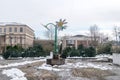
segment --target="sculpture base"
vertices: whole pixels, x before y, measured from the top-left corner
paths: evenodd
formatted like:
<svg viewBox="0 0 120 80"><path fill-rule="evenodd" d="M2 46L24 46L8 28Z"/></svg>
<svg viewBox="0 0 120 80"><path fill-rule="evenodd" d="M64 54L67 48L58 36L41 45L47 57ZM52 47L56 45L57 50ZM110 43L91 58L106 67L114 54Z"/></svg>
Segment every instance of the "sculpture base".
<svg viewBox="0 0 120 80"><path fill-rule="evenodd" d="M65 59L47 59L46 63L53 66L54 65L61 65L65 64Z"/></svg>

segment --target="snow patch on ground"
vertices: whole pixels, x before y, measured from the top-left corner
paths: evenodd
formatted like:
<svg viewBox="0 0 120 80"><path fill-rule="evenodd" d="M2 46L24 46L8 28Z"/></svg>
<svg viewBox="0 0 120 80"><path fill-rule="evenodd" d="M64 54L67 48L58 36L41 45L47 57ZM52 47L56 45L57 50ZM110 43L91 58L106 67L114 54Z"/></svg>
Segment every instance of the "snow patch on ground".
<svg viewBox="0 0 120 80"><path fill-rule="evenodd" d="M36 62L42 61L46 61L46 59L42 59L40 60L30 61L26 61L18 63L13 63L6 65L0 65L0 68L4 68L17 66L22 65L30 64Z"/></svg>
<svg viewBox="0 0 120 80"><path fill-rule="evenodd" d="M108 58L106 57L102 57L95 59L98 61L102 60L103 61L108 61Z"/></svg>
<svg viewBox="0 0 120 80"><path fill-rule="evenodd" d="M10 80L27 80L27 78L23 76L26 74L24 73L19 69L15 68L11 68L13 69L4 70L3 69L2 74L6 74L7 76L13 78Z"/></svg>
<svg viewBox="0 0 120 80"><path fill-rule="evenodd" d="M111 67L107 66L101 65L90 63L76 62L78 63L67 63L64 65L59 66L59 67L64 68L97 68L103 70L113 69Z"/></svg>
<svg viewBox="0 0 120 80"><path fill-rule="evenodd" d="M58 66L54 65L56 66L47 65L46 63L42 64L39 68L38 66L38 69L41 69L53 71L58 71L67 70L67 71L73 68L95 68L103 70L108 70L109 68L109 70L113 68L109 66L95 64L91 63L79 62L75 62L77 63L67 63L63 65L56 65Z"/></svg>
<svg viewBox="0 0 120 80"><path fill-rule="evenodd" d="M75 59L79 58L78 59L83 57L74 56L76 57L67 57L67 59L72 58L77 58Z"/></svg>
<svg viewBox="0 0 120 80"><path fill-rule="evenodd" d="M64 69L59 69L54 67L57 65L54 66L48 65L45 63L44 63L39 67L37 68L40 69L41 69L53 71L60 71Z"/></svg>
<svg viewBox="0 0 120 80"><path fill-rule="evenodd" d="M0 58L0 60L3 60L4 59L1 55Z"/></svg>
<svg viewBox="0 0 120 80"><path fill-rule="evenodd" d="M108 58L112 59L113 57L114 56L107 54L109 55L105 54L100 54L102 55L96 55L96 58Z"/></svg>
<svg viewBox="0 0 120 80"><path fill-rule="evenodd" d="M43 60L47 58L44 57L28 57L26 58L21 59L23 60Z"/></svg>
<svg viewBox="0 0 120 80"><path fill-rule="evenodd" d="M97 58L108 58L112 59L114 57L112 55L106 54L99 54L101 55L97 55L94 57L76 57L78 56L74 57L67 57L67 59L71 59L72 58L76 59L87 58L85 59L90 58L94 58L92 59Z"/></svg>

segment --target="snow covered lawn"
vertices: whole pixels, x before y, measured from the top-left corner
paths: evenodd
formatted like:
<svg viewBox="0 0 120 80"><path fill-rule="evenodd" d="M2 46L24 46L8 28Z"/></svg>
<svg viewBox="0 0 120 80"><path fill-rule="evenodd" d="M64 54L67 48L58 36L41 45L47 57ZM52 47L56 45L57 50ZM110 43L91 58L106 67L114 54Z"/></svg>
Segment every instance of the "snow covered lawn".
<svg viewBox="0 0 120 80"><path fill-rule="evenodd" d="M47 63L42 64L39 68L38 66L38 69L42 69L54 71L59 71L66 70L74 68L95 68L103 70L108 70L112 69L112 67L100 64L96 64L89 62L90 63L84 62L77 62L73 63L67 63L63 65L58 65L60 66L55 65L53 66L45 64Z"/></svg>
<svg viewBox="0 0 120 80"><path fill-rule="evenodd" d="M0 69L1 68L13 67L23 65L29 64L41 61L46 61L46 59L40 59L40 60L28 61L21 62L17 63L13 63L5 65L0 65Z"/></svg>
<svg viewBox="0 0 120 80"><path fill-rule="evenodd" d="M89 77L90 76L90 78L91 78L94 76L92 75L96 75L95 77L99 77L99 75L104 78L105 77L111 75L109 76L113 76L114 75L110 72L108 71L114 71L112 70L116 68L117 67L111 64L113 63L107 62L92 62L88 60L84 60L86 61L79 59L66 59L66 61L64 65L58 65L50 66L52 65L47 65L45 61L47 60L45 59L36 59L38 60L34 59L29 60L31 59L27 60L18 61L18 64L17 61L13 62L14 63L9 63L9 60L8 63L9 64L3 65L0 64L1 74L7 75L9 79L10 76L12 78L9 80L25 80L30 79L32 80L34 77L34 80L38 80L44 77L45 78L59 78L55 80L93 80L94 79L91 79L89 79ZM3 78L0 74L0 79L1 77ZM95 79L94 80L98 80L97 78ZM101 75L105 74L104 75L104 76ZM86 76L87 75L90 75L89 76ZM83 74L86 74L86 75L85 75ZM81 75L83 75L85 76L83 76ZM20 66L21 65L23 66Z"/></svg>
<svg viewBox="0 0 120 80"><path fill-rule="evenodd" d="M20 69L14 68L10 69L4 70L3 69L2 74L8 75L6 76L13 78L10 80L28 80L26 79L28 78L24 77L25 73L23 73Z"/></svg>

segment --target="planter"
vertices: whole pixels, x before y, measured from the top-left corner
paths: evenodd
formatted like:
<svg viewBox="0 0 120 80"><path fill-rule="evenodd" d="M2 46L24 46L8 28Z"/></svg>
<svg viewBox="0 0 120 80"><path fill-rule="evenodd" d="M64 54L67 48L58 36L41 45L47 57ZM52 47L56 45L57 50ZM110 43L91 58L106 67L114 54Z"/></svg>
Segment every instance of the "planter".
<svg viewBox="0 0 120 80"><path fill-rule="evenodd" d="M65 59L60 58L60 55L58 54L53 54L53 58L51 59L47 59L46 63L53 66L54 65L61 65L65 64Z"/></svg>
<svg viewBox="0 0 120 80"><path fill-rule="evenodd" d="M65 59L47 59L47 64L52 65L52 66L55 65L61 65L65 64Z"/></svg>
<svg viewBox="0 0 120 80"><path fill-rule="evenodd" d="M120 53L113 53L113 63L119 65L120 65Z"/></svg>

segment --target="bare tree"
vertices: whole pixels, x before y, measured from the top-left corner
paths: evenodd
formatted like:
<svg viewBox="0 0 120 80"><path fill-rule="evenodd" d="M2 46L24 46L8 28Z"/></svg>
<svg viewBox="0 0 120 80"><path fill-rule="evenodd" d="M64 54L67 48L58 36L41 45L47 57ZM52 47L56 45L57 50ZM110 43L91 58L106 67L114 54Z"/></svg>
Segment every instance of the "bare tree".
<svg viewBox="0 0 120 80"><path fill-rule="evenodd" d="M95 47L97 46L100 39L100 35L98 26L96 24L94 25L89 28L91 39L91 45Z"/></svg>
<svg viewBox="0 0 120 80"><path fill-rule="evenodd" d="M110 38L108 35L109 34L100 33L99 38L100 36L100 43L103 44L108 42Z"/></svg>
<svg viewBox="0 0 120 80"><path fill-rule="evenodd" d="M113 31L114 36L115 35L116 42L118 42L118 35L119 31L117 26L114 26Z"/></svg>
<svg viewBox="0 0 120 80"><path fill-rule="evenodd" d="M120 48L119 41L120 43L120 27L116 26L114 26L113 29L113 34L115 37L115 42L114 43L115 47L113 49L114 52L119 52Z"/></svg>
<svg viewBox="0 0 120 80"><path fill-rule="evenodd" d="M54 38L54 28L55 27L51 26L50 25L49 30L45 31L45 35L48 39L53 40Z"/></svg>

